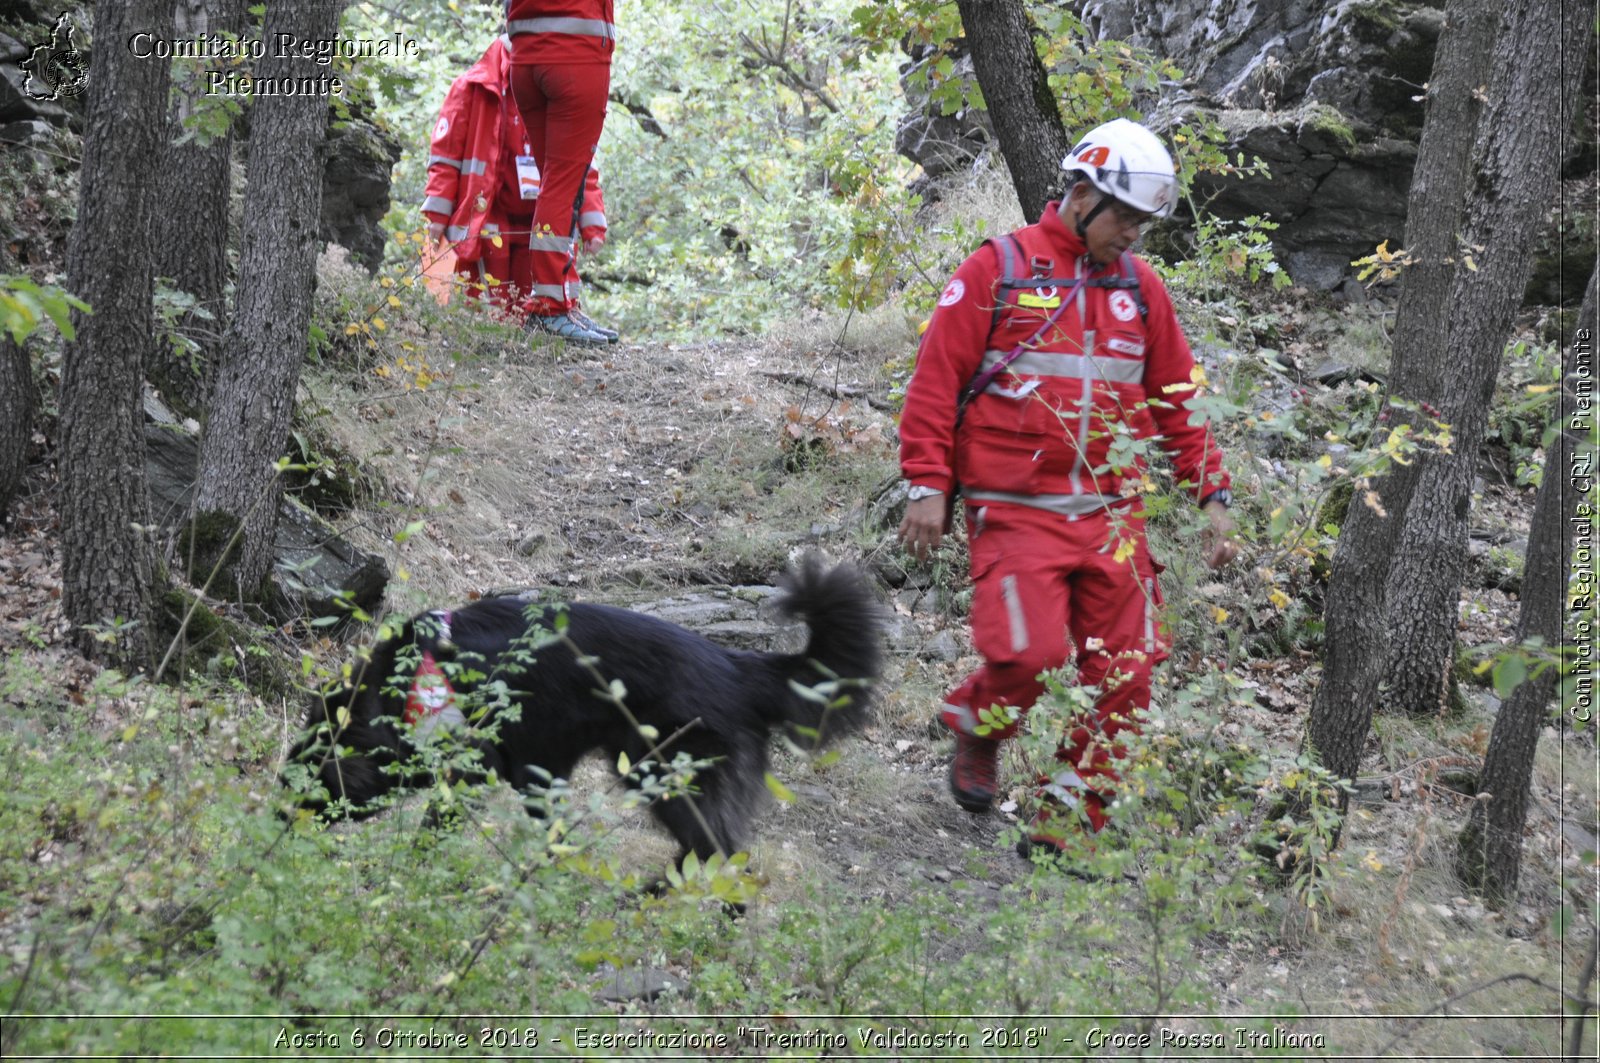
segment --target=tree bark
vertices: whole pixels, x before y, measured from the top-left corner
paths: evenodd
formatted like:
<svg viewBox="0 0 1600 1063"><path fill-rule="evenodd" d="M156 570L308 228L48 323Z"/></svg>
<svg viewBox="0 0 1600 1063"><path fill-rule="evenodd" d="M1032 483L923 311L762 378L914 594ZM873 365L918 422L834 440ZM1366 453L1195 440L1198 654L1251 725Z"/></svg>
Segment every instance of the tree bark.
<svg viewBox="0 0 1600 1063"><path fill-rule="evenodd" d="M169 77L168 61L135 58L123 44L132 32L149 31L160 39L171 32L172 0L132 0L98 7L89 79L77 218L68 239L67 268L70 289L93 308L92 314L73 313L76 339L65 347L60 394L60 464L64 610L81 648L91 656L137 665L149 662L153 548L138 531L149 519L144 463L141 387L153 331L151 249L153 232L150 189L156 187ZM131 623L113 641L96 638L89 625Z"/></svg>
<svg viewBox="0 0 1600 1063"><path fill-rule="evenodd" d="M1357 494L1336 553L1325 618L1326 652L1323 678L1313 699L1308 740L1324 766L1340 778L1354 778L1379 694L1390 644L1398 634L1386 627L1392 572L1416 565L1431 536L1444 550L1457 536L1451 521L1465 521L1470 475L1502 349L1530 264L1531 245L1528 239L1559 160L1561 96L1550 91L1548 68L1525 62L1545 41L1561 40L1578 55L1588 32L1575 8L1563 22L1560 0L1521 0L1504 10L1488 81L1489 106L1480 117L1473 150L1477 166L1460 250L1453 257L1449 303L1442 317L1448 333L1446 366L1441 376L1444 419L1451 423L1456 442L1452 454L1426 454L1380 478L1374 485L1381 513ZM1420 667L1437 703L1438 681L1448 661L1448 643L1445 654ZM1447 623L1452 637L1456 614L1454 594L1426 620ZM1445 530L1421 524L1445 520Z"/></svg>
<svg viewBox="0 0 1600 1063"><path fill-rule="evenodd" d="M11 502L20 486L25 472L37 403L37 391L32 378L29 357L25 348L13 342L8 334L0 336L0 527L4 526Z"/></svg>
<svg viewBox="0 0 1600 1063"><path fill-rule="evenodd" d="M193 352L180 352L167 345L160 345L146 373L174 409L186 416L202 417L206 393L226 318L225 288L229 276L227 255L231 191L232 121L220 130L195 130L186 126L203 104L206 89L202 65L180 63L173 73L178 82L170 111L160 197L161 238L156 244L155 273L194 298L196 312L186 312L176 324L180 334L197 344ZM175 31L181 37L239 32L243 26L243 5L225 0L177 0L174 13ZM219 121L226 113L214 108L208 120Z"/></svg>
<svg viewBox="0 0 1600 1063"><path fill-rule="evenodd" d="M1560 679L1553 668L1520 684L1499 710L1476 789L1488 797L1475 803L1457 842L1456 873L1464 885L1485 895L1498 908L1515 901L1535 751L1548 706ZM1563 400L1555 408L1557 435L1548 450L1531 526L1522 587L1522 604L1518 626L1519 642L1537 637L1553 649L1563 640L1568 568L1577 506L1585 497L1571 482L1575 451L1589 442L1571 431L1570 415L1578 352L1592 354L1599 322L1596 291L1600 270L1592 273L1573 337L1563 350Z"/></svg>
<svg viewBox="0 0 1600 1063"><path fill-rule="evenodd" d="M1410 257L1398 306L1388 396L1414 404L1441 405L1444 368L1451 356L1448 331L1438 324L1449 319L1452 284L1459 265L1458 239L1470 190L1476 131L1485 96L1481 90L1501 21L1501 7L1479 0L1451 0L1429 81L1426 116L1407 204L1405 248ZM1443 585L1419 585L1414 569L1397 563L1393 545L1373 560L1385 583L1387 665L1380 682L1388 695L1379 708L1403 708L1418 714L1437 708L1449 681L1443 670L1428 671L1436 658L1438 626L1426 621L1449 609L1452 635L1455 612ZM1413 513L1394 514L1396 521L1415 519L1444 538L1434 546L1447 554L1456 520L1428 503ZM1405 418L1414 425L1427 415L1421 414ZM1404 538L1403 528L1390 529Z"/></svg>
<svg viewBox="0 0 1600 1063"><path fill-rule="evenodd" d="M1451 453L1425 455L1396 549L1388 588L1391 643L1387 669L1387 705L1412 715L1436 712L1448 697L1455 654L1460 592L1466 570L1470 504L1478 452L1504 350L1532 267L1534 233L1557 181L1569 129L1562 107L1579 93L1592 17L1586 26L1579 6L1548 0L1520 8L1519 21L1507 21L1498 42L1489 106L1478 127L1475 150L1479 165L1456 259L1471 258L1475 268L1457 268L1452 282L1451 306L1444 320L1445 345L1439 360L1446 368L1438 405L1455 438ZM1576 59L1557 69L1529 70L1525 54L1513 59L1505 49L1557 40Z"/></svg>
<svg viewBox="0 0 1600 1063"><path fill-rule="evenodd" d="M1024 216L1035 222L1062 182L1061 162L1073 143L1061 120L1058 106L1049 86L1047 73L1034 45L1035 28L1020 0L956 0L980 88L1003 155L1006 160Z"/></svg>
<svg viewBox="0 0 1600 1063"><path fill-rule="evenodd" d="M269 574L281 486L273 467L284 451L301 364L307 349L314 286L323 165L320 157L330 101L319 95L258 96L252 114L243 241L234 312L225 337L204 433L192 531L194 555L205 568L192 577L203 581L212 565L222 564L230 576L222 583L245 597L259 597ZM343 0L282 0L267 7L264 32L268 41L285 32L305 40L336 37ZM311 60L278 58L271 50L258 63L257 78L313 78L321 71Z"/></svg>

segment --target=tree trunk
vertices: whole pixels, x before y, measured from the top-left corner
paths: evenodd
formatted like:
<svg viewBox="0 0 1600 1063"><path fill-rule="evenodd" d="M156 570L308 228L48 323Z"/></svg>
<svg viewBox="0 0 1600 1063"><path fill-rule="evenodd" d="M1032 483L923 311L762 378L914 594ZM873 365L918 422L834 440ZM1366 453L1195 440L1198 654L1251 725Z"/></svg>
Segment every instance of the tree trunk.
<svg viewBox="0 0 1600 1063"><path fill-rule="evenodd" d="M1446 311L1433 320L1448 322L1447 355L1441 380L1444 418L1451 424L1456 441L1453 454L1426 454L1380 478L1375 487L1384 516L1363 502L1359 491L1336 554L1325 619L1327 650L1322 681L1313 699L1308 740L1324 766L1341 778L1354 778L1376 703L1390 645L1400 633L1374 618L1387 618L1392 573L1420 565L1430 537L1445 553L1459 537L1464 552L1464 525L1470 476L1503 346L1530 264L1532 231L1559 159L1561 95L1549 89L1549 71L1524 61L1544 41L1559 40L1576 55L1587 35L1580 13L1570 11L1563 25L1560 0L1521 0L1505 10L1488 80L1489 106L1480 117L1474 143L1476 170ZM1449 641L1444 653L1416 666L1436 707L1439 680L1449 660ZM1453 635L1459 570L1446 604L1422 620ZM1432 578L1449 580L1451 559Z"/></svg>
<svg viewBox="0 0 1600 1063"><path fill-rule="evenodd" d="M1389 386L1389 397L1415 404L1442 405L1443 369L1452 356L1448 331L1437 326L1449 318L1452 283L1460 264L1458 240L1470 188L1476 129L1482 109L1484 72L1489 68L1501 19L1501 6L1478 0L1451 0L1429 81L1426 117L1407 203L1405 249L1410 255L1397 312ZM1426 672L1436 658L1438 626L1426 621L1448 610L1453 635L1455 608L1446 588L1460 582L1419 585L1414 572L1387 550L1376 561L1385 581L1387 668L1380 682L1387 695L1378 708L1391 709L1400 704L1415 714L1438 708L1449 682L1445 671ZM1447 556L1457 520L1430 501L1413 513L1394 514L1401 523L1414 519L1439 539L1431 545ZM1425 414L1405 418L1414 425L1421 422Z"/></svg>
<svg viewBox="0 0 1600 1063"><path fill-rule="evenodd" d="M169 278L175 288L195 298L195 311L185 313L176 324L179 333L197 345L193 351L176 351L165 343L159 347L146 373L174 409L185 416L200 417L226 317L225 288L228 278L227 250L231 191L232 123L227 113L206 97L203 64L179 61L173 73L177 82L170 112L159 202L162 213L161 239L156 244L155 275ZM243 5L222 0L176 0L175 29L179 37L239 32L243 26ZM204 105L202 120L194 121Z"/></svg>
<svg viewBox="0 0 1600 1063"><path fill-rule="evenodd" d="M1534 756L1549 702L1557 690L1559 678L1553 668L1520 684L1500 709L1493 728L1477 790L1488 797L1475 803L1458 841L1456 873L1465 886L1482 893L1498 908L1515 901ZM1558 646L1563 639L1568 568L1577 508L1586 493L1573 485L1574 453L1590 442L1571 430L1572 388L1580 352L1591 366L1597 327L1597 286L1600 270L1591 274L1574 338L1563 351L1563 401L1556 406L1557 436L1548 448L1530 531L1522 588L1522 605L1518 626L1519 641L1538 636L1548 648Z"/></svg>
<svg viewBox="0 0 1600 1063"><path fill-rule="evenodd" d="M1489 106L1479 126L1475 153L1479 162L1458 256L1477 267L1456 270L1448 314L1434 320L1446 322L1443 388L1438 404L1455 440L1451 453L1423 456L1417 489L1405 518L1389 584L1389 630L1393 639L1388 660L1386 704L1411 715L1436 712L1448 694L1455 653L1460 591L1467 565L1468 519L1479 445L1487 428L1489 408L1504 350L1531 271L1534 243L1527 235L1536 231L1556 182L1570 127L1562 108L1579 93L1592 14L1586 25L1580 7L1548 0L1510 9L1497 46ZM1525 56L1506 55L1506 49L1560 40L1577 60L1557 69L1530 70Z"/></svg>
<svg viewBox="0 0 1600 1063"><path fill-rule="evenodd" d="M194 555L205 567L192 578L203 582L213 565L224 564L231 577L222 583L246 597L259 597L269 573L281 486L273 467L284 451L301 364L307 348L314 285L323 165L320 157L330 104L326 96L258 96L252 113L243 240L234 312L226 333L205 427L192 528ZM268 5L263 33L271 41L281 32L312 40L336 37L343 0L286 0ZM270 50L258 63L257 78L314 78L323 70L310 60L277 58Z"/></svg>
<svg viewBox="0 0 1600 1063"><path fill-rule="evenodd" d="M1470 93L1492 53L1492 37L1499 24L1499 9L1485 0L1451 0L1432 71L1426 117L1408 204L1406 239L1421 268L1406 268L1397 316L1390 395L1416 402L1434 399L1445 355L1436 322L1447 318L1450 284L1455 268L1455 238L1469 185L1474 127L1480 110ZM1324 675L1312 702L1309 742L1325 766L1341 778L1354 778L1375 705L1391 632L1374 618L1386 617L1390 563L1415 480L1415 466L1399 466L1373 483L1371 499L1360 487L1353 498L1334 559L1326 605Z"/></svg>
<svg viewBox="0 0 1600 1063"><path fill-rule="evenodd" d="M20 486L26 468L37 402L37 392L31 374L30 360L25 348L17 344L7 335L0 335L0 527L4 526L11 502Z"/></svg>
<svg viewBox="0 0 1600 1063"><path fill-rule="evenodd" d="M1059 109L1048 83L1047 73L1034 46L1035 29L1020 0L956 0L981 92L1026 219L1036 221L1062 181L1061 162L1073 143L1061 120Z"/></svg>
<svg viewBox="0 0 1600 1063"><path fill-rule="evenodd" d="M171 0L134 0L98 6L88 88L77 216L68 239L67 268L70 289L93 308L92 314L73 313L76 339L65 347L60 394L60 506L63 559L63 608L81 648L90 655L136 665L149 662L153 548L138 531L149 519L144 463L141 387L153 331L151 249L153 231L150 190L157 186L170 63L134 57L122 43L135 31L149 31L159 40L171 34ZM135 623L112 640L96 638L89 625L119 625Z"/></svg>

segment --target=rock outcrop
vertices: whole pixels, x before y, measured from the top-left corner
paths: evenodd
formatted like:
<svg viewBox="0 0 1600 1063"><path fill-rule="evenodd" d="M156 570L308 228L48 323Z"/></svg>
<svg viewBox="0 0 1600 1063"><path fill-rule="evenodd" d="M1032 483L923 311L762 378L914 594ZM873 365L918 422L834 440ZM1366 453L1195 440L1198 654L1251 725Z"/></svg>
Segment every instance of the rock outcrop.
<svg viewBox="0 0 1600 1063"><path fill-rule="evenodd" d="M1279 226L1272 240L1294 280L1324 290L1338 287L1350 274L1350 263L1383 242L1402 244L1409 185L1424 114L1422 98L1444 22L1443 0L1085 0L1079 11L1090 36L1127 41L1171 61L1186 74L1183 88L1143 104L1157 128L1203 111L1228 132L1227 152L1261 157L1270 167L1271 177L1203 179L1199 186L1212 211L1227 219L1267 214ZM983 114L968 112L940 116L925 98L912 95L913 114L902 122L896 146L900 153L922 165L927 181L971 165L992 143ZM903 76L932 60L936 50L911 43ZM968 61L957 41L953 55L959 77Z"/></svg>

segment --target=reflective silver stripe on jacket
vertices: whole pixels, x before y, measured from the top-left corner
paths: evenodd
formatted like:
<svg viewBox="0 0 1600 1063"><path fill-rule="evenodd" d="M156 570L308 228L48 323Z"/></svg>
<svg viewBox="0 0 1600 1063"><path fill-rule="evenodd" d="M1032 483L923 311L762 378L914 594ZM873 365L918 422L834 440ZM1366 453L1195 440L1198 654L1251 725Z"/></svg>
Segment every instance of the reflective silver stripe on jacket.
<svg viewBox="0 0 1600 1063"><path fill-rule="evenodd" d="M468 238L469 234L469 229L465 226L447 226L445 233L447 239L452 242L462 241Z"/></svg>
<svg viewBox="0 0 1600 1063"><path fill-rule="evenodd" d="M461 160L436 154L430 154L427 165L430 167L436 164L442 164L447 165L457 170L461 170L463 165Z"/></svg>
<svg viewBox="0 0 1600 1063"><path fill-rule="evenodd" d="M1069 769L1056 775L1041 790L1070 808L1076 808L1080 803L1080 794L1089 788L1078 772Z"/></svg>
<svg viewBox="0 0 1600 1063"><path fill-rule="evenodd" d="M977 715L969 706L944 703L943 708L956 718L956 728L967 735L974 735L979 722Z"/></svg>
<svg viewBox="0 0 1600 1063"><path fill-rule="evenodd" d="M1073 518L1094 514L1125 501L1131 496L1110 497L1097 494L1049 494L1033 495L1018 493L976 490L963 486L962 491L965 498L972 502L1007 503L1037 508Z"/></svg>
<svg viewBox="0 0 1600 1063"><path fill-rule="evenodd" d="M1080 379L1096 379L1109 382L1128 383L1141 383L1144 376L1144 365L1142 361L1094 355L1025 352L1010 362L1006 369L1018 375L1062 377ZM988 370L1005 358L1009 351L990 350L985 352L982 368Z"/></svg>
<svg viewBox="0 0 1600 1063"><path fill-rule="evenodd" d="M617 38L615 24L601 20L564 17L544 17L538 18L513 20L506 24L507 35L546 33L563 33L599 37L612 40Z"/></svg>
<svg viewBox="0 0 1600 1063"><path fill-rule="evenodd" d="M546 235L531 235L528 246L532 250L562 253L570 253L573 241L572 237L553 234Z"/></svg>
<svg viewBox="0 0 1600 1063"><path fill-rule="evenodd" d="M579 222L580 227L606 227L607 223L606 218L603 212L593 211L587 211L580 214Z"/></svg>
<svg viewBox="0 0 1600 1063"><path fill-rule="evenodd" d="M487 169L487 161L480 159L470 158L461 163L461 173L468 175L481 175L486 173Z"/></svg>
<svg viewBox="0 0 1600 1063"><path fill-rule="evenodd" d="M453 213L455 205L453 200L439 196L429 196L424 199L421 209L426 212L433 212L448 215Z"/></svg>
<svg viewBox="0 0 1600 1063"><path fill-rule="evenodd" d="M565 299L566 293L563 285L553 285L536 283L531 286L531 294L560 301Z"/></svg>

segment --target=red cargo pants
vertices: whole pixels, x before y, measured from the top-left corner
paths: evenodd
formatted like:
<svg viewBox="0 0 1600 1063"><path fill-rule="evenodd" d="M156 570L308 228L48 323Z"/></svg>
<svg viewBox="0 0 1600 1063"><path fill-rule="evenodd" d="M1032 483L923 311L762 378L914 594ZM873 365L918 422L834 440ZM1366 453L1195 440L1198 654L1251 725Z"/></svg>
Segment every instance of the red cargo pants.
<svg viewBox="0 0 1600 1063"><path fill-rule="evenodd" d="M947 696L941 718L951 729L975 734L979 710L1002 704L1025 714L1045 689L1040 674L1062 666L1075 649L1079 683L1097 689L1093 710L1072 721L1057 755L1060 766L1044 791L1069 806L1082 805L1094 829L1100 829L1118 777L1110 763L1124 752L1114 739L1122 730L1137 729L1137 713L1149 708L1151 671L1167 654L1157 612L1161 599L1156 577L1159 570L1148 552L1142 518L1099 514L1074 520L1041 509L1007 504L967 507L971 569L975 588L970 620L974 642L985 663ZM1018 729L1015 724L989 737L1008 738Z"/></svg>
<svg viewBox="0 0 1600 1063"><path fill-rule="evenodd" d="M529 312L543 316L565 313L576 304L580 281L575 264L573 238L581 208L585 176L593 160L604 123L610 78L610 63L513 64L510 83L534 154L542 173L542 187L534 212L528 245L531 261Z"/></svg>

